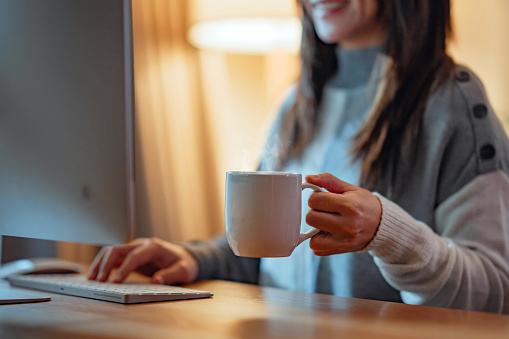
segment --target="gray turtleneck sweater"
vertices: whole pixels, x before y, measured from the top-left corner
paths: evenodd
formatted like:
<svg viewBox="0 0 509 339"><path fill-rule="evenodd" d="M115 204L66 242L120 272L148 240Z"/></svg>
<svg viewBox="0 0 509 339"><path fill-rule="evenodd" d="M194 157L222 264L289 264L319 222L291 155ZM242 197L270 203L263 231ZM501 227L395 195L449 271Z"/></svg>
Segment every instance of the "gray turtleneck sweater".
<svg viewBox="0 0 509 339"><path fill-rule="evenodd" d="M405 181L398 180L390 194L383 190L374 194L381 200L383 211L382 220L376 236L364 251L323 257L315 257L306 242L299 246L289 258L257 259L235 257L223 237L209 242L187 243L186 248L198 259L200 266L199 278L229 279L304 291L445 307L509 313L509 177L509 142L490 106L481 83L470 70L457 66L455 77L440 87L428 101L417 143L416 160L412 167L402 159L398 172ZM350 165L349 151L351 138L368 116L385 63L376 64L377 48L353 51L340 50L338 54L340 71L325 88L316 135L299 158L288 161L282 170L312 174L328 172L352 184L358 184L358 164ZM276 142L279 124L294 98L291 94L276 120L259 168L269 170L274 167L270 154ZM309 226L302 222L303 231ZM307 209L305 200L302 208Z"/></svg>

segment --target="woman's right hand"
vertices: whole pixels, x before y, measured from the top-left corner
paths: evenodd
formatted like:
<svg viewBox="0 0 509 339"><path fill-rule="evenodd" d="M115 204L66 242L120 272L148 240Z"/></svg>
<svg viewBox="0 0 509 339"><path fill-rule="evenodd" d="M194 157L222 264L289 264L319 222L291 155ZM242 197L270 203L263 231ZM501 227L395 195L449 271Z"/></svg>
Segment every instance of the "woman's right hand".
<svg viewBox="0 0 509 339"><path fill-rule="evenodd" d="M118 268L111 281L117 283L123 282L131 272L136 271L152 277L152 283L163 284L189 283L194 281L198 275L199 265L195 258L185 249L182 246L174 244L155 238L140 238L126 244L113 246L107 246L102 248L92 263L88 276L89 280L107 281L113 269Z"/></svg>

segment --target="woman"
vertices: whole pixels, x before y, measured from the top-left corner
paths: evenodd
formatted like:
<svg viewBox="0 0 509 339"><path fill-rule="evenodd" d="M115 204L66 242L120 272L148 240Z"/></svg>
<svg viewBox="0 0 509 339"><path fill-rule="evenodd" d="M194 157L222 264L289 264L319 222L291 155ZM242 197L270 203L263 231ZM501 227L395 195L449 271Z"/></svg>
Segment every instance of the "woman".
<svg viewBox="0 0 509 339"><path fill-rule="evenodd" d="M157 283L182 283L207 278L229 279L304 291L482 311L509 313L509 220L505 213L509 206L509 141L491 109L480 82L470 70L455 65L445 51L447 38L450 33L449 1L405 0L380 1L372 0L303 0L302 72L296 89L288 98L275 122L258 169L298 172L308 175L305 180L325 188L329 192L312 194L308 202L310 209L302 223L303 230L308 224L322 230L305 246L298 246L291 257L276 259L252 259L235 257L222 237L209 242L199 242L176 245L156 239L139 239L132 243L103 249L94 262L90 274L90 279L107 280L112 267L120 266L113 281L122 281L132 270L144 270Z"/></svg>

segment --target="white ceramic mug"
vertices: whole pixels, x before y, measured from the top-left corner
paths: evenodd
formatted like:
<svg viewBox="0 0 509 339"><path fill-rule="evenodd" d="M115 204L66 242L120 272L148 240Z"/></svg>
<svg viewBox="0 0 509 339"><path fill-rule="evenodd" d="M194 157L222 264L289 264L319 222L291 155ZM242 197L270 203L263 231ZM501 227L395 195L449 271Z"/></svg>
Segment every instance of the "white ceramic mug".
<svg viewBox="0 0 509 339"><path fill-rule="evenodd" d="M320 187L302 181L302 175L298 173L272 172L235 172L231 171L226 174L226 200L225 209L226 237L231 248L237 256L250 257L288 257L300 243L318 233L318 229L312 229L305 233L300 233L302 207L302 189L310 188L316 191L323 191Z"/></svg>

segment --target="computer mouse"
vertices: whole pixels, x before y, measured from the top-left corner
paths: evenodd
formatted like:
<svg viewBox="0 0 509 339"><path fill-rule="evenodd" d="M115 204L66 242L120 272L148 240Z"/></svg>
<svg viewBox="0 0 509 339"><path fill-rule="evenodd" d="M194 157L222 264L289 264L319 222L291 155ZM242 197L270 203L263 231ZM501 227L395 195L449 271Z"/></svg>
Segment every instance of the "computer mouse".
<svg viewBox="0 0 509 339"><path fill-rule="evenodd" d="M63 259L55 258L32 258L30 259L21 259L6 263L0 266L0 278L4 278L10 275L19 274L31 274L54 273L81 273L84 269L83 265Z"/></svg>

